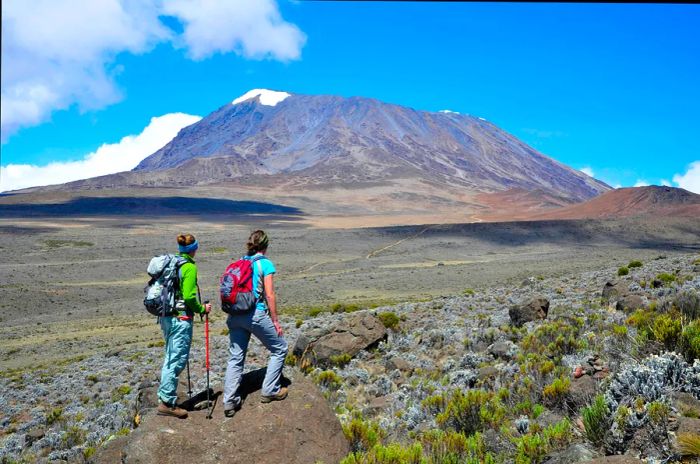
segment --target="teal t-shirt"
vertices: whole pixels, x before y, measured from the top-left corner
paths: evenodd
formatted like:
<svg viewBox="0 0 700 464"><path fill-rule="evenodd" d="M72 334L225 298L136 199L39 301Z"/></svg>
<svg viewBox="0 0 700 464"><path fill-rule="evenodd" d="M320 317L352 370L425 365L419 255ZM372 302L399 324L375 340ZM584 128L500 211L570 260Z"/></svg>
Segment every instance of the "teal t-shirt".
<svg viewBox="0 0 700 464"><path fill-rule="evenodd" d="M251 260L261 256L262 258L253 263L253 283L255 291L255 295L258 301L256 306L256 310L263 311L267 311L268 307L263 297L263 280L265 276L274 274L276 273L276 269L272 261L260 253L258 253L252 256L245 256L244 259Z"/></svg>

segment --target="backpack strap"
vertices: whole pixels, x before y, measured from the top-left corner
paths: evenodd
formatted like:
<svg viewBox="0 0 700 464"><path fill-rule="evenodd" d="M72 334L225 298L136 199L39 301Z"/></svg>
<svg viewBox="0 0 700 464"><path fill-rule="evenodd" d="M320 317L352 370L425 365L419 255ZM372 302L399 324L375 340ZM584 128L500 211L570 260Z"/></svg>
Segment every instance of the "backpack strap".
<svg viewBox="0 0 700 464"><path fill-rule="evenodd" d="M252 266L258 265L258 275L260 278L260 295L257 299L258 302L263 301L267 304L266 299L264 285L264 277L261 263L258 262L263 259L268 259L265 255L259 255L261 256L256 256L250 259Z"/></svg>

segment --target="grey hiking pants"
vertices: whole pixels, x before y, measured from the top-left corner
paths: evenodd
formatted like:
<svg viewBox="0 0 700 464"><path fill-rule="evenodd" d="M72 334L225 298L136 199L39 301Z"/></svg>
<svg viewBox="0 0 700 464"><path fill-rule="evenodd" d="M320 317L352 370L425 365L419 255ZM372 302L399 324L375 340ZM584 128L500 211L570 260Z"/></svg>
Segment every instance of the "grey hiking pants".
<svg viewBox="0 0 700 464"><path fill-rule="evenodd" d="M240 387L245 359L251 334L255 336L271 353L262 387L262 396L275 396L280 390L281 375L288 349L288 345L285 339L277 334L275 327L267 311L254 310L248 313L227 316L230 343L229 350L229 358L226 372L224 390L224 407L228 409L240 405L241 399L238 389Z"/></svg>

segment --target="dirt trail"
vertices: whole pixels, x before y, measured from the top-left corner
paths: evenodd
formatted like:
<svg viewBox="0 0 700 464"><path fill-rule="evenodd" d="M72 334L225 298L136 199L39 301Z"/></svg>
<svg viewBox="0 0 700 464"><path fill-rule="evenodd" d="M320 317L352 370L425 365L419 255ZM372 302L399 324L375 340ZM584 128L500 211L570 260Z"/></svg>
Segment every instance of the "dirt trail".
<svg viewBox="0 0 700 464"><path fill-rule="evenodd" d="M424 228L420 231L410 236L373 251L369 253L366 257L366 259L370 259L376 256L380 253L398 245L406 241L417 238L428 230L438 225L431 225Z"/></svg>

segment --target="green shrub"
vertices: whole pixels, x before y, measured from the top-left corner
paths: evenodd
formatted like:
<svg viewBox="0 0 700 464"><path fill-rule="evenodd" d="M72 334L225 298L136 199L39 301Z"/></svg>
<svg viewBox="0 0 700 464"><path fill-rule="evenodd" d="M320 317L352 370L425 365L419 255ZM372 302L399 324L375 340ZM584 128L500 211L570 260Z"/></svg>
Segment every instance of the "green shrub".
<svg viewBox="0 0 700 464"><path fill-rule="evenodd" d="M220 335L223 336L228 336L230 332L229 328L227 327L225 328L224 328L220 331Z"/></svg>
<svg viewBox="0 0 700 464"><path fill-rule="evenodd" d="M331 364L335 366L342 367L349 363L351 361L352 357L351 355L347 353L342 353L344 354L336 355L331 355L330 360Z"/></svg>
<svg viewBox="0 0 700 464"><path fill-rule="evenodd" d="M395 313L391 312L383 312L378 314L378 316L383 325L388 329L396 329L400 321L399 317Z"/></svg>
<svg viewBox="0 0 700 464"><path fill-rule="evenodd" d="M619 325L615 324L617 325L613 325L612 330L613 334L617 337L622 338L626 337L628 333L628 329L627 326L623 325Z"/></svg>
<svg viewBox="0 0 700 464"><path fill-rule="evenodd" d="M682 319L679 313L674 310L668 313L659 314L651 310L645 310L641 309L634 312L628 319L628 323L636 327L639 337L643 340L653 340L662 343L667 350L676 350L679 344L682 331Z"/></svg>
<svg viewBox="0 0 700 464"><path fill-rule="evenodd" d="M566 418L561 421L546 428L540 433L529 433L515 440L516 447L515 464L522 464L539 463L543 461L546 456L554 450L564 447L570 442L572 435L570 421Z"/></svg>
<svg viewBox="0 0 700 464"><path fill-rule="evenodd" d="M350 303L352 304L342 303L335 303L330 307L330 311L335 314L336 313L344 313L357 311L362 309L358 304Z"/></svg>
<svg viewBox="0 0 700 464"><path fill-rule="evenodd" d="M627 267L630 268L638 268L643 266L643 264L641 261L637 260L631 260Z"/></svg>
<svg viewBox="0 0 700 464"><path fill-rule="evenodd" d="M383 435L382 431L377 423L370 421L366 421L359 417L355 417L347 424L343 426L343 432L350 444L351 451L355 453L368 451L378 444Z"/></svg>
<svg viewBox="0 0 700 464"><path fill-rule="evenodd" d="M64 420L63 413L63 409L59 407L56 407L51 410L46 416L46 423L47 425L51 425L55 423L60 422Z"/></svg>
<svg viewBox="0 0 700 464"><path fill-rule="evenodd" d="M317 376L316 379L317 384L323 387L330 389L335 389L339 388L342 383L342 378L335 373L334 371L330 370L320 372Z"/></svg>
<svg viewBox="0 0 700 464"><path fill-rule="evenodd" d="M597 395L590 406L583 408L582 413L584 428L586 436L589 440L597 446L601 445L610 424L609 409L602 394Z"/></svg>
<svg viewBox="0 0 700 464"><path fill-rule="evenodd" d="M700 358L700 320L693 320L682 331L680 343L680 350L684 357L690 362Z"/></svg>
<svg viewBox="0 0 700 464"><path fill-rule="evenodd" d="M119 401L122 399L131 392L131 387L128 385L123 385L113 390L112 395L112 401Z"/></svg>
<svg viewBox="0 0 700 464"><path fill-rule="evenodd" d="M555 379L552 383L544 387L543 392L543 397L546 402L551 405L562 405L570 389L571 380L567 377L561 377Z"/></svg>
<svg viewBox="0 0 700 464"><path fill-rule="evenodd" d="M88 446L88 447L83 448L82 453L83 457L85 460L89 460L95 453L96 452L96 448L92 446Z"/></svg>
<svg viewBox="0 0 700 464"><path fill-rule="evenodd" d="M683 457L696 458L700 458L700 435L695 433L678 433L677 440L679 447L680 452Z"/></svg>
<svg viewBox="0 0 700 464"><path fill-rule="evenodd" d="M655 319L651 327L651 335L653 339L662 343L669 350L674 350L678 345L682 331L681 319L674 314L669 313L658 315Z"/></svg>
<svg viewBox="0 0 700 464"><path fill-rule="evenodd" d="M463 293L464 295L471 296L475 295L475 291L471 288L468 288L463 291Z"/></svg>
<svg viewBox="0 0 700 464"><path fill-rule="evenodd" d="M302 324L303 326L304 320L302 319L296 319L295 323L295 327L297 328L301 327Z"/></svg>
<svg viewBox="0 0 700 464"><path fill-rule="evenodd" d="M656 280L660 280L663 284L667 286L672 284L672 283L676 281L676 276L672 274L666 273L661 273L656 276Z"/></svg>
<svg viewBox="0 0 700 464"><path fill-rule="evenodd" d="M647 414L649 419L652 424L656 425L660 425L664 426L667 422L670 414L670 407L666 404L660 401L654 401L649 403L647 407Z"/></svg>
<svg viewBox="0 0 700 464"><path fill-rule="evenodd" d="M420 443L413 443L412 445L404 446L398 443L394 443L387 446L377 445L366 453L356 452L351 453L342 460L340 464L421 464L425 462L422 458L422 448Z"/></svg>
<svg viewBox="0 0 700 464"><path fill-rule="evenodd" d="M323 308L317 307L313 307L311 308L310 308L308 313L310 317L315 317L322 313L323 312Z"/></svg>
<svg viewBox="0 0 700 464"><path fill-rule="evenodd" d="M501 423L507 412L503 405L493 393L482 390L469 390L465 393L461 390L454 390L450 397L444 400L445 407L443 411L437 414L436 419L437 424L444 429L451 429L469 435L483 430L486 425L498 427Z"/></svg>
<svg viewBox="0 0 700 464"><path fill-rule="evenodd" d="M151 342L150 342L146 345L150 348L157 347L162 347L166 344L165 343L163 339Z"/></svg>
<svg viewBox="0 0 700 464"><path fill-rule="evenodd" d="M429 463L467 463L471 464L484 463L493 463L495 460L492 454L486 450L486 446L482 434L478 433L468 436L458 432L452 431L431 430L425 433L421 436L424 452Z"/></svg>
<svg viewBox="0 0 700 464"><path fill-rule="evenodd" d="M63 435L62 440L63 446L66 448L70 448L81 445L86 441L87 431L77 426L72 426L67 429Z"/></svg>
<svg viewBox="0 0 700 464"><path fill-rule="evenodd" d="M285 365L291 366L295 366L298 362L298 360L297 356L290 352L286 355L285 360Z"/></svg>
<svg viewBox="0 0 700 464"><path fill-rule="evenodd" d="M623 266L619 268L618 267L617 275L620 276L624 276L629 274L629 270L627 267Z"/></svg>

